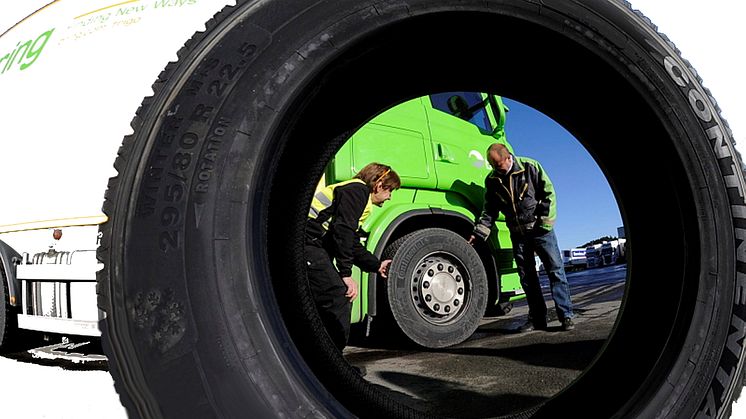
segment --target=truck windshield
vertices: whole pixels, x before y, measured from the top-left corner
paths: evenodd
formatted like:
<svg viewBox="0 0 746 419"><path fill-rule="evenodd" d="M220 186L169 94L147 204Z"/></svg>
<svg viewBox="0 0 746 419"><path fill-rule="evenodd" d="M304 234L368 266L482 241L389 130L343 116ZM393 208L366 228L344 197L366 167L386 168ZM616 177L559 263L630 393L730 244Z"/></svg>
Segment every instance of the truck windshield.
<svg viewBox="0 0 746 419"><path fill-rule="evenodd" d="M486 103L481 94L477 92L448 92L430 95L430 98L433 108L461 118L473 124L486 133L491 133L495 130L487 112ZM454 96L459 96L465 100L470 112L470 118L458 115L456 113L449 104L449 100Z"/></svg>

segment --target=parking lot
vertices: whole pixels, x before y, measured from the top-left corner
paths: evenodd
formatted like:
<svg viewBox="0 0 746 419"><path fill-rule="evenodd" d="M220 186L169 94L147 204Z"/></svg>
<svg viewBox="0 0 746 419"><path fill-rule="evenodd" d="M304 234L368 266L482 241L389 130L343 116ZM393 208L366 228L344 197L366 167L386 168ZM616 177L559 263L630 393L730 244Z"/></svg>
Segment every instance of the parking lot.
<svg viewBox="0 0 746 419"><path fill-rule="evenodd" d="M561 333L556 317L547 330L519 334L513 330L524 322L527 312L526 303L517 303L509 314L501 317L485 318L476 333L465 343L441 350L424 350L402 339L390 336L363 338L359 330L344 353L351 363L367 367L366 379L389 390L392 396L412 406L440 415L477 418L501 415L522 410L548 399L572 382L589 364L600 351L614 324L625 286L626 265L569 273L576 314L576 330ZM64 345L39 341L15 352L0 356L0 370L7 379L0 382L0 392L5 400L15 400L3 410L10 416L16 414L33 418L126 418L126 413L120 404L99 345L95 341L86 345L74 342Z"/></svg>

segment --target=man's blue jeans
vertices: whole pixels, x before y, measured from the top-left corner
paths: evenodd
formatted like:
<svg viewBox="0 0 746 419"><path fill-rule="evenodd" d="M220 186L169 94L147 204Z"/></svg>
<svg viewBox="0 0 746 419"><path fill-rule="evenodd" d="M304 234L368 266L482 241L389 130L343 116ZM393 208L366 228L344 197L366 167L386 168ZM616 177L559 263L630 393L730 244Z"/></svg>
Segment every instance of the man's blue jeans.
<svg viewBox="0 0 746 419"><path fill-rule="evenodd" d="M534 254L538 255L543 264L550 283L551 292L558 318L561 322L564 318L573 318L573 313L569 285L567 280L561 255L554 231L539 230L525 235L511 235L513 246L514 254L522 287L525 291L529 307L529 320L535 324L542 325L546 322L547 307L543 297L535 262Z"/></svg>

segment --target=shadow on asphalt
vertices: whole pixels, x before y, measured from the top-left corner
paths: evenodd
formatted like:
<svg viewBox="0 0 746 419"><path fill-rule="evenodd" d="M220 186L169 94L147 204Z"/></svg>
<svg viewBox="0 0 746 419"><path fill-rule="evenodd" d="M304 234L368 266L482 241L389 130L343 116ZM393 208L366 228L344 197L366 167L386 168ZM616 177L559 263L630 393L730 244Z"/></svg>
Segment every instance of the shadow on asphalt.
<svg viewBox="0 0 746 419"><path fill-rule="evenodd" d="M50 358L35 356L28 351L61 342L61 337L54 337L44 340L41 335L32 332L20 331L13 345L0 351L0 357L20 362L50 367L56 367L73 371L109 371L107 360L92 360L83 362L60 358L48 359ZM92 354L99 355L103 353L99 339L87 339L90 343L76 348L75 353L86 355Z"/></svg>
<svg viewBox="0 0 746 419"><path fill-rule="evenodd" d="M390 350L355 352L345 354L346 359L352 364L367 363L396 358L420 352L425 352L435 354L447 354L474 357L485 357L509 359L533 366L582 371L587 368L590 363L601 350L606 341L605 339L550 343L541 342L521 346L502 348L470 347L453 347L440 349Z"/></svg>
<svg viewBox="0 0 746 419"><path fill-rule="evenodd" d="M434 378L399 372L379 372L380 377L385 381L393 385L406 390L415 396L393 391L392 397L407 405L415 407L427 414L441 417L482 418L514 413L524 409L528 406L536 406L549 399L545 397L506 393L492 396L473 391L460 384ZM448 394L448 400L431 400L433 394L427 390L431 388L435 394ZM462 402L453 403L457 400Z"/></svg>
<svg viewBox="0 0 746 419"><path fill-rule="evenodd" d="M438 352L457 355L491 357L510 359L534 366L576 370L581 371L586 369L595 356L600 352L606 341L606 339L594 340L573 341L556 343L538 343L515 347L501 348L468 347L446 348Z"/></svg>
<svg viewBox="0 0 746 419"><path fill-rule="evenodd" d="M15 330L12 336L8 343L0 350L0 356L13 359L11 358L15 353L24 352L31 349L50 344L44 340L41 334L24 330Z"/></svg>

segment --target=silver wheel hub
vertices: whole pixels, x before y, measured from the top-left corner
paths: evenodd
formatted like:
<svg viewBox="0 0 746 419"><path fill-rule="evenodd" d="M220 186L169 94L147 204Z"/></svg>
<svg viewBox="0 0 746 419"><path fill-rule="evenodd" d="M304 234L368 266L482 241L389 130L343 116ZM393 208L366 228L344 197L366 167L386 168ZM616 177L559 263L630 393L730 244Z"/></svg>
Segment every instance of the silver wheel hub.
<svg viewBox="0 0 746 419"><path fill-rule="evenodd" d="M466 285L461 271L458 265L443 256L430 256L421 260L412 277L412 296L414 301L425 314L434 315L438 317L448 317L458 312L464 303Z"/></svg>

